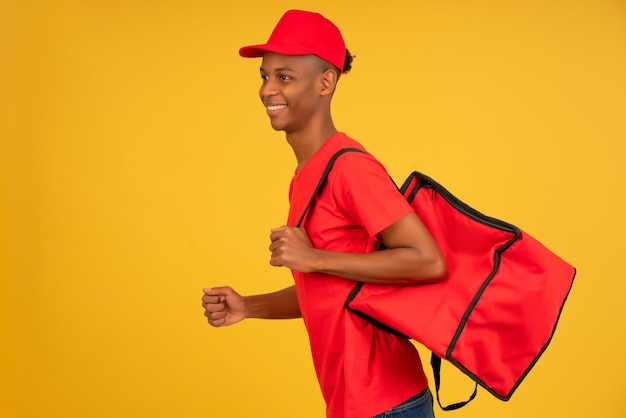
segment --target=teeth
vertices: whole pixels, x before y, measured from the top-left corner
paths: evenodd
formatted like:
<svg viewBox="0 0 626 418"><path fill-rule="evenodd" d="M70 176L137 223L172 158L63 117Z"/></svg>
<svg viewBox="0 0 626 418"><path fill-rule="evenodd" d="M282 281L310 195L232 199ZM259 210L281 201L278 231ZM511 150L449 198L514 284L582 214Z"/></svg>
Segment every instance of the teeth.
<svg viewBox="0 0 626 418"><path fill-rule="evenodd" d="M267 108L270 111L278 110L284 108L288 106L286 105L268 105Z"/></svg>

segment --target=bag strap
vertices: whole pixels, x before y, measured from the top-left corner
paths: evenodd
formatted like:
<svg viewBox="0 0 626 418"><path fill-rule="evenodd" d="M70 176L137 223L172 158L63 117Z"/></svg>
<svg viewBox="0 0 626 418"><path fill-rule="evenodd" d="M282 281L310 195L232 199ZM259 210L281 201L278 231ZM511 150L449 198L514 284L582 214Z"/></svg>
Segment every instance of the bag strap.
<svg viewBox="0 0 626 418"><path fill-rule="evenodd" d="M342 155L348 152L355 152L367 154L364 150L356 148L344 148L339 150L331 156L304 210L296 226L297 227L301 226L306 215L312 206L318 194L321 190L325 183L329 174L338 158ZM477 383L472 394L467 401L451 404L447 406L443 406L440 401L439 392L441 380L440 374L441 366L441 358L432 352L431 359L431 363L435 385L437 401L442 410L447 411L455 410L464 406L474 399L477 394ZM411 179L407 179L407 181L400 191L405 191ZM374 325L379 327L383 324L373 322ZM382 329L390 331L383 326ZM363 283L357 283L358 286Z"/></svg>
<svg viewBox="0 0 626 418"><path fill-rule="evenodd" d="M335 162L339 157L345 153L350 152L357 152L367 154L365 151L357 148L343 148L338 151L332 155L327 164L316 187L313 192L311 197L302 214L296 226L296 227L300 227L306 215L326 181L329 174Z"/></svg>
<svg viewBox="0 0 626 418"><path fill-rule="evenodd" d="M433 371L433 375L435 383L436 397L438 403L442 410L447 411L455 410L460 408L466 405L470 402L476 397L478 384L475 382L475 387L473 392L467 401L455 403L445 406L441 404L439 393L440 389L440 382L441 378L440 375L442 358L431 352L431 366Z"/></svg>

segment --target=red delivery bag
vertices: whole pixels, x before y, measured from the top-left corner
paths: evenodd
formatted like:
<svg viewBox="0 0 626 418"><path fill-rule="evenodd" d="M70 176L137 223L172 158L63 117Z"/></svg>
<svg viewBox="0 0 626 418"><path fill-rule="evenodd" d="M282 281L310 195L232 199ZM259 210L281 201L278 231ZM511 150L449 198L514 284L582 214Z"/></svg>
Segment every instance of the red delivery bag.
<svg viewBox="0 0 626 418"><path fill-rule="evenodd" d="M358 282L344 304L347 309L386 330L419 342L432 352L432 361L438 402L440 381L439 368L443 357L500 400L508 400L546 349L554 334L560 315L573 283L576 270L538 241L512 224L484 215L463 202L431 178L416 171L411 174L399 190L406 198L441 248L447 264L447 276L440 282L415 285L386 285ZM336 159L345 152L364 152L358 149L347 148L339 151L331 158L302 218L314 201ZM468 401L441 407L445 410L457 409L473 399L475 391Z"/></svg>

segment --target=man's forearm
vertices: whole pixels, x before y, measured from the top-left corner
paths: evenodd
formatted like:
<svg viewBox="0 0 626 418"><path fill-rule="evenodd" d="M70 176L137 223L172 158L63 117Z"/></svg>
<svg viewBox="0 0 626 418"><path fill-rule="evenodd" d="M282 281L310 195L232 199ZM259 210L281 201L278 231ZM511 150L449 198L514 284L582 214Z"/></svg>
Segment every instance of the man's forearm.
<svg viewBox="0 0 626 418"><path fill-rule="evenodd" d="M246 310L246 318L273 319L285 319L300 318L301 314L295 288L295 285L272 293L259 295L245 296Z"/></svg>
<svg viewBox="0 0 626 418"><path fill-rule="evenodd" d="M327 251L317 251L317 260L315 271L330 274L349 279L372 283L387 284L414 284L441 280L445 274L445 263L442 258L432 255L426 255L413 248L396 248L368 253L346 253Z"/></svg>

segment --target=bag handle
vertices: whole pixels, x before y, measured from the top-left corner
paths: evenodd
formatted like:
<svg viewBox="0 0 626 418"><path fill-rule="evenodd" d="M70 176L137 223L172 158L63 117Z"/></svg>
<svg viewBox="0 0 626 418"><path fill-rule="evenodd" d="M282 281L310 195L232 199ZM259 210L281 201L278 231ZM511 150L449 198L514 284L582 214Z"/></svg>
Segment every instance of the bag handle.
<svg viewBox="0 0 626 418"><path fill-rule="evenodd" d="M434 382L435 380L436 398L438 403L442 410L447 411L455 410L460 408L466 405L470 402L476 397L478 384L475 382L475 387L473 392L467 401L455 403L445 406L441 404L439 393L440 389L440 383L441 378L440 375L442 359L433 352L431 355L431 365L433 372Z"/></svg>
<svg viewBox="0 0 626 418"><path fill-rule="evenodd" d="M316 187L313 192L311 197L302 214L296 226L296 227L300 227L306 215L326 181L329 174L335 162L339 157L345 153L350 152L357 152L366 154L366 151L356 148L343 148L338 151L332 155L327 164Z"/></svg>

